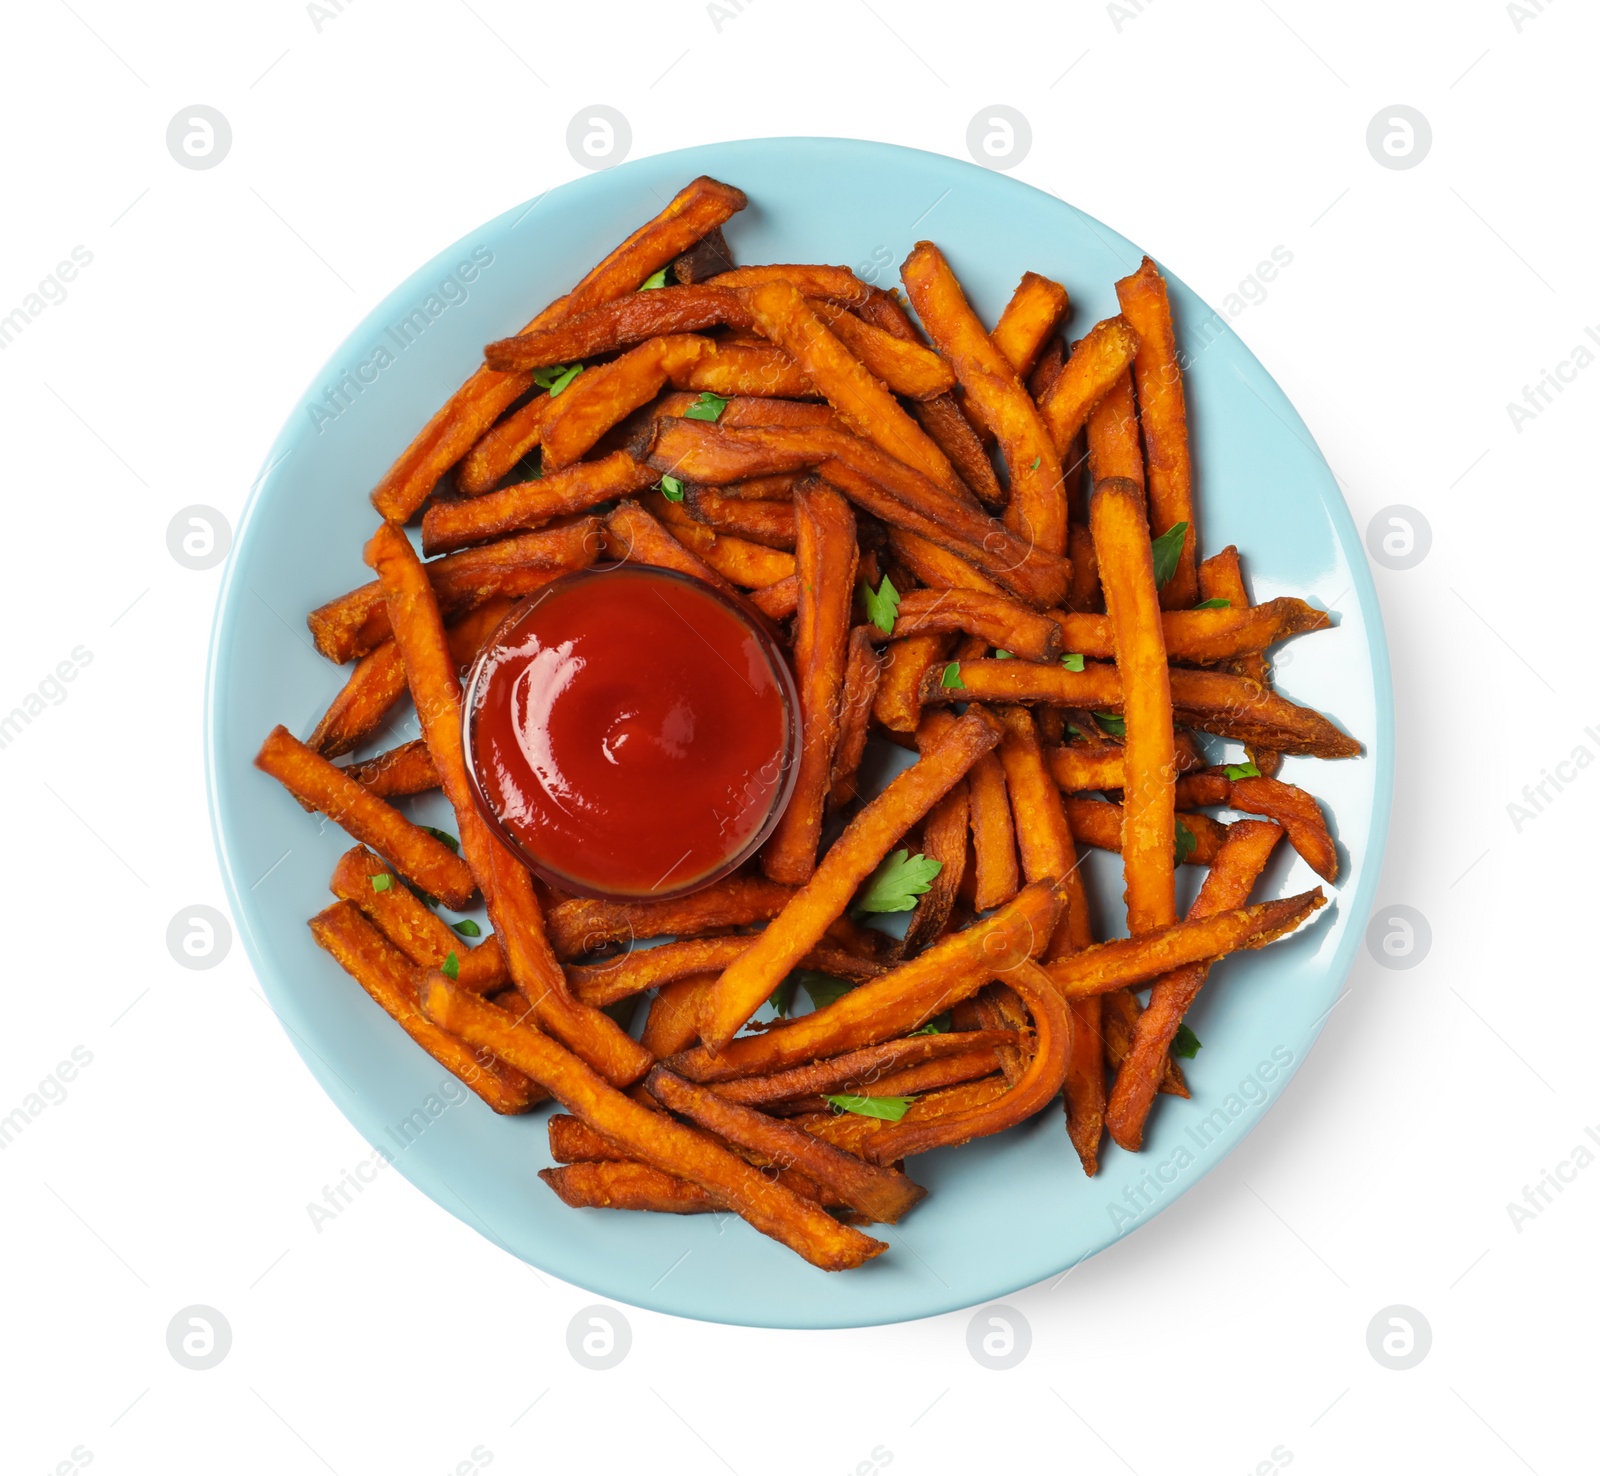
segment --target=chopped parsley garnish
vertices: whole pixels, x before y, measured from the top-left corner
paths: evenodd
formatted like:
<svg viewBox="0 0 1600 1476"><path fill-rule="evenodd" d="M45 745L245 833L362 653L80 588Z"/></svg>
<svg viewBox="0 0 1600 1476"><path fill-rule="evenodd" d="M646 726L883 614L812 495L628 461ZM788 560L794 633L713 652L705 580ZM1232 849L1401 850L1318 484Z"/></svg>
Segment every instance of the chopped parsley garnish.
<svg viewBox="0 0 1600 1476"><path fill-rule="evenodd" d="M1175 864L1183 865L1194 851L1197 841L1193 833L1182 820L1176 820L1175 825Z"/></svg>
<svg viewBox="0 0 1600 1476"><path fill-rule="evenodd" d="M1192 608L1196 611L1230 608L1230 601L1221 597L1214 597L1203 601Z"/></svg>
<svg viewBox="0 0 1600 1476"><path fill-rule="evenodd" d="M964 688L964 683L961 677L959 661L952 661L944 668L941 678L941 686L949 689Z"/></svg>
<svg viewBox="0 0 1600 1476"><path fill-rule="evenodd" d="M877 592L864 580L862 584L862 594L869 620L883 633L891 635L897 615L901 597L886 573Z"/></svg>
<svg viewBox="0 0 1600 1476"><path fill-rule="evenodd" d="M371 885L374 892L380 893L389 891L393 883L393 877L389 874L385 873L371 876Z"/></svg>
<svg viewBox="0 0 1600 1476"><path fill-rule="evenodd" d="M1232 781L1255 777L1260 777L1260 772L1254 761L1247 759L1244 763L1226 765L1224 770L1227 778Z"/></svg>
<svg viewBox="0 0 1600 1476"><path fill-rule="evenodd" d="M1112 737L1121 738L1126 736L1125 719L1119 715L1097 711L1093 715L1097 723L1105 733Z"/></svg>
<svg viewBox="0 0 1600 1476"><path fill-rule="evenodd" d="M716 422L728 403L726 398L707 392L702 392L696 401L683 412L684 418L710 422Z"/></svg>
<svg viewBox="0 0 1600 1476"><path fill-rule="evenodd" d="M666 273L667 269L663 267L645 280L638 290L649 290L661 288L666 285Z"/></svg>
<svg viewBox="0 0 1600 1476"><path fill-rule="evenodd" d="M471 919L464 919L451 924L452 928L459 934L465 937L477 938L482 934L479 924Z"/></svg>
<svg viewBox="0 0 1600 1476"><path fill-rule="evenodd" d="M1202 1043L1187 1024L1180 1022L1171 1046L1171 1051L1173 1055L1187 1059L1193 1058L1201 1048Z"/></svg>
<svg viewBox="0 0 1600 1476"><path fill-rule="evenodd" d="M1085 659L1083 653L1066 653L1060 658L1063 666L1071 672L1080 673L1084 671L1084 663Z"/></svg>
<svg viewBox="0 0 1600 1476"><path fill-rule="evenodd" d="M920 853L913 855L905 848L890 854L869 877L855 905L859 912L884 913L908 911L915 907L917 897L927 893L942 869L942 863Z"/></svg>
<svg viewBox="0 0 1600 1476"><path fill-rule="evenodd" d="M825 1094L825 1100L837 1111L896 1122L904 1117L911 1103L911 1097L871 1097L842 1094Z"/></svg>
<svg viewBox="0 0 1600 1476"><path fill-rule="evenodd" d="M1152 540L1152 550L1156 585L1160 587L1169 581L1176 570L1188 527L1187 522L1178 522L1158 537Z"/></svg>
<svg viewBox="0 0 1600 1476"><path fill-rule="evenodd" d="M453 950L448 953L446 958L440 967L440 971L449 979L453 981L457 980L459 975L459 960L457 955Z"/></svg>
<svg viewBox="0 0 1600 1476"><path fill-rule="evenodd" d="M460 850L460 842L454 835L432 826L421 824L420 828L458 854Z"/></svg>
<svg viewBox="0 0 1600 1476"><path fill-rule="evenodd" d="M533 371L534 382L548 390L552 398L560 394L583 371L584 365L580 362L569 365L556 365Z"/></svg>
<svg viewBox="0 0 1600 1476"><path fill-rule="evenodd" d="M669 501L681 503L684 499L684 490L682 481L670 475L663 475L656 486Z"/></svg>

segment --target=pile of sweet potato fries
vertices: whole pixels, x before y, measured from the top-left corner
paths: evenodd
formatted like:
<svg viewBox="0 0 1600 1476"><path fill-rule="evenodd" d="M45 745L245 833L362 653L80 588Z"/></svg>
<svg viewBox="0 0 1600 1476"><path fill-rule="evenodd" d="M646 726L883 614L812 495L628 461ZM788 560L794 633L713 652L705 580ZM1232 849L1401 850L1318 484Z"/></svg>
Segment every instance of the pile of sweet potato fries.
<svg viewBox="0 0 1600 1476"><path fill-rule="evenodd" d="M315 938L419 1044L501 1114L523 1113L551 1097L549 1187L574 1207L733 1212L823 1269L853 1268L887 1248L860 1226L894 1222L923 1196L904 1160L1009 1129L1064 1097L1066 1131L1086 1174L1095 1174L1103 1135L1135 1151L1158 1093L1188 1094L1171 1047L1216 961L1287 935L1323 904L1322 890L1251 904L1251 889L1281 839L1331 882L1337 854L1317 801L1276 778L1281 755L1354 756L1360 746L1326 719L1273 691L1265 650L1329 620L1299 599L1251 604L1235 548L1199 559L1183 386L1165 283L1150 260L1115 285L1122 312L1066 343L1067 290L1030 271L992 329L982 324L937 246L918 242L902 268L904 300L834 265L734 265L720 227L747 203L741 190L700 177L485 360L403 453L371 495L383 520L364 551L376 578L309 615L317 649L354 670L306 743L276 728L255 762L356 840L331 877L335 902L310 922ZM700 578L753 609L791 652L804 723L794 798L754 865L685 898L626 904L560 895L535 880L475 810L462 746L462 673L516 602L563 573L606 560L636 560ZM1078 852L1085 845L1122 853L1129 937L1096 941ZM863 925L852 902L916 853L905 940ZM913 750L918 757L875 795L856 779L870 734ZM377 756L336 766L377 733L409 693L423 736ZM460 839L414 823L391 801L440 787L454 810ZM801 971L819 1008L744 1029ZM439 913L482 899L494 931L471 947ZM1245 761L1210 768L1195 733L1241 742ZM1176 913L1175 868L1209 868L1185 917ZM616 1016L653 990L638 1039ZM422 558L404 528L420 513Z"/></svg>

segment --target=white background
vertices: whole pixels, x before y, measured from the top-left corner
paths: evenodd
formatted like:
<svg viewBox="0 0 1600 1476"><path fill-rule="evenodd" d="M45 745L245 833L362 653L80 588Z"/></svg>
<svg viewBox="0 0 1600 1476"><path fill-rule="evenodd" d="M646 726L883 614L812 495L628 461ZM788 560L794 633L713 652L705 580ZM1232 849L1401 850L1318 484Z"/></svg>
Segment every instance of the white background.
<svg viewBox="0 0 1600 1476"><path fill-rule="evenodd" d="M0 1037L0 1115L80 1046L93 1061L0 1155L0 1468L26 1474L91 1461L98 1471L323 1473L652 1468L704 1472L990 1471L1043 1462L1081 1473L1590 1469L1598 1165L1575 1167L1585 1124L1600 1130L1590 876L1600 775L1587 768L1518 829L1506 806L1580 744L1600 756L1592 629L1595 366L1518 429L1505 408L1600 326L1593 282L1596 12L1579 1L1313 4L1311 0L954 6L895 0L606 5L417 0L237 4L42 0L6 11L0 316L81 245L93 262L0 353L7 476L0 712L19 702L80 645L93 658L1 755L12 960ZM632 1351L610 1372L580 1368L566 1350L568 1320L595 1299L512 1261L389 1172L318 1234L305 1205L369 1151L316 1086L271 1014L239 948L209 972L180 969L164 943L169 919L197 902L224 907L200 774L202 673L218 571L191 572L168 555L165 528L179 507L206 502L236 520L267 446L316 366L394 282L480 221L582 171L565 146L569 119L596 102L625 112L636 156L715 139L797 133L859 135L965 156L968 120L995 102L1022 110L1034 141L1014 175L1058 194L1138 240L1216 305L1280 245L1294 261L1233 324L1287 389L1334 466L1359 526L1395 503L1424 513L1432 550L1411 570L1375 568L1394 658L1399 740L1395 821L1380 897L1426 916L1432 950L1404 972L1363 957L1315 1052L1262 1128L1172 1210L1061 1281L1010 1298L1033 1330L1028 1358L996 1373L967 1353L968 1313L876 1330L805 1334L710 1327L628 1309ZM164 145L169 119L198 102L227 116L234 143L216 169L182 170ZM1421 110L1434 141L1415 169L1380 168L1365 144L1369 119L1396 102ZM195 1373L167 1352L168 1321L197 1302L224 1314L234 1342L218 1367ZM1392 1303L1418 1309L1433 1329L1427 1358L1399 1373L1368 1353L1368 1323ZM1519 1227L1506 1206L1565 1161L1573 1181Z"/></svg>

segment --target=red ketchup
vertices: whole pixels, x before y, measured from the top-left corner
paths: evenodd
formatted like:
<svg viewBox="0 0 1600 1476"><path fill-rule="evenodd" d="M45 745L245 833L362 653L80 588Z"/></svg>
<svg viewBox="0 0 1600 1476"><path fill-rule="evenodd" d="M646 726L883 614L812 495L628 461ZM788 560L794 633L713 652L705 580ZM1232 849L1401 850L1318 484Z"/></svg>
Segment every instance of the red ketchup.
<svg viewBox="0 0 1600 1476"><path fill-rule="evenodd" d="M730 600L698 580L647 566L623 565L564 576L537 592L497 633L474 667L464 708L467 759L480 809L493 828L546 880L571 892L602 897L666 897L691 891L726 874L752 854L775 826L793 786L798 704L788 668L773 641Z"/></svg>

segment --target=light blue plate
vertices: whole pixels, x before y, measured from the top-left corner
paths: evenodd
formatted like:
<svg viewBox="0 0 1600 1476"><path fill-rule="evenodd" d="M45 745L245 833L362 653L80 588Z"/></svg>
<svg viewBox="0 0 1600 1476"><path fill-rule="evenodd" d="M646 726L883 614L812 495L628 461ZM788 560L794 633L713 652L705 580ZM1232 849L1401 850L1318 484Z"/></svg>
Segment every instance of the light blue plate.
<svg viewBox="0 0 1600 1476"><path fill-rule="evenodd" d="M410 438L478 363L483 343L514 331L695 175L707 173L744 188L752 204L726 228L737 261L839 262L888 287L911 244L924 236L942 245L980 314L992 322L1025 269L1037 270L1068 285L1074 335L1118 309L1111 283L1138 265L1140 249L1072 207L1000 174L933 154L850 140L775 139L707 146L626 164L560 188L481 227L417 271L374 311L319 372L274 445L239 530L220 596L208 674L207 765L217 847L238 927L268 996L307 1064L353 1124L426 1194L517 1256L600 1295L682 1316L770 1327L852 1326L921 1317L992 1299L1062 1271L1172 1204L1257 1123L1308 1052L1347 975L1374 897L1391 800L1392 716L1389 669L1375 593L1352 520L1309 433L1275 382L1219 318L1168 272L1187 373L1202 553L1238 543L1258 599L1296 592L1336 612L1337 628L1280 647L1278 666L1285 693L1326 712L1368 746L1359 761L1289 760L1284 775L1322 797L1334 817L1346 867L1332 905L1298 937L1220 967L1190 1018L1205 1047L1186 1068L1194 1100L1159 1099L1141 1155L1108 1148L1096 1180L1081 1175L1056 1107L1005 1136L914 1160L912 1171L932 1192L901 1229L876 1230L892 1249L857 1272L825 1275L729 1216L675 1217L566 1209L534 1176L548 1162L543 1113L511 1120L445 1094L454 1084L312 943L305 920L330 901L325 882L348 839L304 812L249 761L275 722L305 735L345 677L314 653L303 625L306 611L370 577L359 551L377 521L366 494ZM1117 858L1093 856L1090 881L1107 931L1119 924ZM1263 896L1316 884L1294 858L1275 863ZM449 822L432 796L414 808L428 820Z"/></svg>

